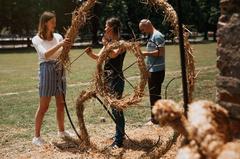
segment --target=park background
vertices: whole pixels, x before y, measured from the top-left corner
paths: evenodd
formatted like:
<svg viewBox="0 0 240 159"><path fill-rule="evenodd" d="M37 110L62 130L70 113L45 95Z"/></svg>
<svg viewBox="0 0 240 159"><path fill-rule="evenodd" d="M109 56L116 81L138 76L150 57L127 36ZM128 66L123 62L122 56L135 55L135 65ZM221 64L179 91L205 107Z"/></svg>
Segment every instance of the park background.
<svg viewBox="0 0 240 159"><path fill-rule="evenodd" d="M26 1L20 0L15 0L7 1L1 0L0 5L0 80L0 148L1 146L0 155L9 158L14 158L19 154L31 151L31 140L33 136L34 128L34 117L38 104L38 60L36 52L31 46L31 38L36 34L39 15L46 10L55 11L57 18L57 26L56 31L63 35L70 24L71 20L71 12L83 2L82 1L30 0ZM84 28L80 32L74 48L69 52L72 60L82 53L84 48L88 45L95 46L96 53L101 45L100 40L103 32L104 22L110 15L120 17L123 24L123 29L122 34L125 39L132 39L132 28L138 37L142 36L139 31L138 26L138 22L143 18L149 18L159 31L166 35L167 42L166 51L166 77L163 86L162 94L164 98L172 99L176 101L182 101L182 87L180 78L181 74L179 46L173 40L170 26L164 20L164 14L161 10L157 10L144 4L139 0L99 0L99 2L92 11L92 17ZM215 79L218 72L216 66L216 48L215 37L217 22L220 13L218 0L212 0L210 3L206 0L183 0L183 22L189 29L193 33L190 38L194 52L194 56L197 74L194 95L194 100L203 99L215 100ZM76 100L80 92L87 89L91 84L95 72L96 64L88 56L84 55L73 63L70 71L67 76L68 87L66 100L72 117L74 122L77 123L75 107ZM85 118L90 135L109 137L113 136L114 128L114 124L110 119L100 104L96 100L92 100L86 103ZM125 111L126 119L127 132L142 125L148 121L150 112L148 96L146 90L146 95L141 103L137 106L130 108ZM42 130L42 135L49 139L56 135L57 129L55 115L55 102L53 99L45 117ZM137 66L134 66L125 72L125 76L129 79L130 82L135 83L139 73ZM135 57L129 52L124 63L125 68L135 61ZM125 95L132 92L131 87L126 82ZM67 117L65 117L66 129L71 130ZM175 8L177 6L174 0L167 1ZM176 79L167 87L168 82L174 78ZM103 117L106 121L102 122Z"/></svg>

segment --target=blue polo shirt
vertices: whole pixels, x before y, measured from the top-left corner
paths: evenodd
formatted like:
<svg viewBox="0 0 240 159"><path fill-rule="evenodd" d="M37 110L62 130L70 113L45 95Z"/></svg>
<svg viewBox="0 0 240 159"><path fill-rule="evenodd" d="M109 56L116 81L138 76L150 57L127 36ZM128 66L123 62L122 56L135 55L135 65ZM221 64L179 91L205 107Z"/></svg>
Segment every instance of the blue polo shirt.
<svg viewBox="0 0 240 159"><path fill-rule="evenodd" d="M151 72L156 72L160 71L165 70L165 55L160 56L156 57L152 56L147 56L146 61L147 67L150 73ZM165 42L164 35L158 31L156 30L154 30L154 31L150 38L149 39L147 44L146 49L148 52L153 51L158 49L158 47L163 47L165 46Z"/></svg>

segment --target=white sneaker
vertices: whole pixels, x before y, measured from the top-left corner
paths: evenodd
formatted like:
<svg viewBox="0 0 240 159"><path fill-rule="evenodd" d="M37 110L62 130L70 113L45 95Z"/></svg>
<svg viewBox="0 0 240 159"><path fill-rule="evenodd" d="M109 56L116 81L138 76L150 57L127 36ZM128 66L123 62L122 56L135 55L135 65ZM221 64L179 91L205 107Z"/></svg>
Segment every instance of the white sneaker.
<svg viewBox="0 0 240 159"><path fill-rule="evenodd" d="M34 137L32 140L32 144L39 146L41 146L45 144L46 142L40 137Z"/></svg>
<svg viewBox="0 0 240 159"><path fill-rule="evenodd" d="M69 138L73 136L73 135L65 131L60 132L59 130L58 133L58 137L63 138Z"/></svg>
<svg viewBox="0 0 240 159"><path fill-rule="evenodd" d="M154 125L152 121L151 120L149 121L143 125L147 126L151 126Z"/></svg>

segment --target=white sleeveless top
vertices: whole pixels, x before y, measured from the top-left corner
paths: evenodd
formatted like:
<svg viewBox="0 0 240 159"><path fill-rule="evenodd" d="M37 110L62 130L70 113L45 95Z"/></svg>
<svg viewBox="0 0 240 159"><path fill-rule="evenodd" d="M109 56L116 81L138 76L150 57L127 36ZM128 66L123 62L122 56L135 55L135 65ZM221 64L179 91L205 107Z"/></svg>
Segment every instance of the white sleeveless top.
<svg viewBox="0 0 240 159"><path fill-rule="evenodd" d="M39 63L55 60L57 59L57 58L60 54L62 50L62 47L57 50L52 56L47 59L45 57L45 53L51 48L57 44L61 41L63 40L63 38L60 34L56 33L53 33L53 39L49 41L48 40L44 40L42 39L37 35L32 38L32 41L33 45L37 52L38 53Z"/></svg>

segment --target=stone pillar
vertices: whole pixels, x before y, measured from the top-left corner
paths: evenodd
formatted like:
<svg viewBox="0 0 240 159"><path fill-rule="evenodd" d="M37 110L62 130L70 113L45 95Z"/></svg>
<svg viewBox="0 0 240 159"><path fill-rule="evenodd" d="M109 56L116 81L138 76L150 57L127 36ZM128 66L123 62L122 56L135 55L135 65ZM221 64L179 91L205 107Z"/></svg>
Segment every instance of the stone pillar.
<svg viewBox="0 0 240 159"><path fill-rule="evenodd" d="M240 0L220 0L221 10L221 15L219 19L218 26L217 37L218 35L217 61L217 67L219 70L219 74L217 77L216 86L217 84L217 102L228 110L230 114L230 117L236 119L240 120Z"/></svg>

